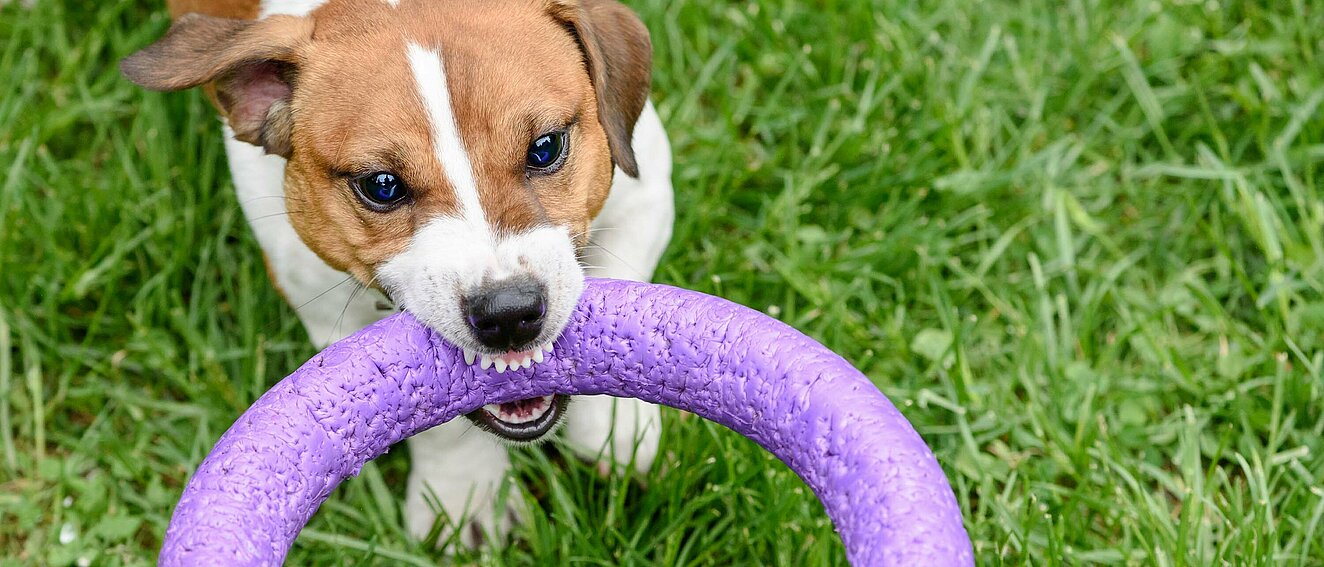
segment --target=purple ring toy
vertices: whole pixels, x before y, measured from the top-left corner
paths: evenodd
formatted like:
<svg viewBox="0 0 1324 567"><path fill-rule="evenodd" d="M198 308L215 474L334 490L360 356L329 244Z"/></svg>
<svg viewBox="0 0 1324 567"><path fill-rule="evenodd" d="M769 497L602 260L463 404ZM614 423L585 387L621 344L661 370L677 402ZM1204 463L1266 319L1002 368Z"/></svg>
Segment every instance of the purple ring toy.
<svg viewBox="0 0 1324 567"><path fill-rule="evenodd" d="M326 349L257 400L219 440L187 485L168 527L159 561L162 566L276 565L282 562L297 534L335 487L400 440L488 404L551 394L603 394L640 399L686 410L729 427L768 449L804 479L824 504L854 565L973 566L973 553L956 499L935 457L907 421L865 376L828 349L783 323L723 299L666 286L592 279L551 358L531 368L498 374L462 363L462 354L409 315L392 316Z"/></svg>

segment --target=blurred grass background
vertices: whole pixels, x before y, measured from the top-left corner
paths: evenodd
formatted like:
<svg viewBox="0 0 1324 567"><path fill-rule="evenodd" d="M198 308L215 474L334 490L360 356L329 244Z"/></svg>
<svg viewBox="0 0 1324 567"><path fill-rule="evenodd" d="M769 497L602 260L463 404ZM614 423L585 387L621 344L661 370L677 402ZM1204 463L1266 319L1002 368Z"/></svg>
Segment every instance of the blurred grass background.
<svg viewBox="0 0 1324 567"><path fill-rule="evenodd" d="M811 334L865 370L917 425L953 479L981 565L1324 565L1324 205L1320 185L1324 170L1324 7L1317 2L1122 1L632 0L655 40L655 99L674 142L679 221L657 280L724 296L767 312ZM118 76L115 62L163 33L168 19L155 2L38 0L31 9L0 8L0 301L0 565L149 565L183 482L217 437L257 395L312 354L296 318L273 291L230 186L214 115L199 94L146 94ZM602 481L580 463L554 463L543 451L519 451L520 475L541 509L508 548L460 558L488 565L567 564L843 564L840 543L804 484L757 447L717 426L668 414L663 458L641 490L627 480ZM406 537L398 513L407 460L398 449L337 491L297 542L289 564L430 564L441 557Z"/></svg>

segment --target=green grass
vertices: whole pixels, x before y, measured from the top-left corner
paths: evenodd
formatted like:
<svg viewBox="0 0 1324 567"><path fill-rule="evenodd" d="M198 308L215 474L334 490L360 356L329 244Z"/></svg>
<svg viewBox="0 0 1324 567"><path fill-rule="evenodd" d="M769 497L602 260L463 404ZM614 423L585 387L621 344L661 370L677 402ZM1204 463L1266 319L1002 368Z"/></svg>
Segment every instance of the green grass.
<svg viewBox="0 0 1324 567"><path fill-rule="evenodd" d="M824 342L871 375L925 435L954 483L981 564L1324 565L1324 8L1309 0L1267 2L762 0L742 2L634 0L657 44L655 96L674 143L679 221L658 280L716 294L765 310ZM183 482L222 431L256 396L312 353L291 310L273 293L232 192L213 115L199 94L145 94L118 77L114 61L156 37L168 24L161 10L130 3L38 0L33 10L0 9L0 302L0 564L149 564ZM668 414L663 457L642 490L629 481L601 481L579 463L555 464L541 451L520 451L520 474L544 511L518 530L515 545L466 559L488 564L842 564L845 556L821 509L797 478L750 443L712 424ZM368 467L329 500L296 544L290 564L424 564L440 557L405 537L398 512L407 461L399 450Z"/></svg>

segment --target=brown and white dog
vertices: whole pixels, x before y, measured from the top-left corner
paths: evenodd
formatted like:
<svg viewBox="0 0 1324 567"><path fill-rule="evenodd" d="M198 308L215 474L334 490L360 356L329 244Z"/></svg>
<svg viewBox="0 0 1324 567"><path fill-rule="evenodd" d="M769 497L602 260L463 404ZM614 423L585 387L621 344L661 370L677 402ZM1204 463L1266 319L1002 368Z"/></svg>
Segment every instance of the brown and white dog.
<svg viewBox="0 0 1324 567"><path fill-rule="evenodd" d="M226 149L239 200L262 248L273 281L300 316L314 344L324 346L402 308L465 350L470 363L492 373L540 362L563 327L588 275L648 280L670 236L674 212L669 141L649 100L651 48L647 31L632 11L610 0L170 0L174 24L163 38L122 62L126 77L149 89L171 91L203 86L223 118ZM510 466L505 441L531 441L545 437L565 416L564 436L576 452L601 464L649 469L657 451L660 424L657 407L631 400L577 398L573 404L550 397L488 407L409 440L413 467L406 488L405 521L413 534L425 536L440 512L470 521L460 540L475 546L485 533L499 538L510 528L511 510L495 509L497 491Z"/></svg>

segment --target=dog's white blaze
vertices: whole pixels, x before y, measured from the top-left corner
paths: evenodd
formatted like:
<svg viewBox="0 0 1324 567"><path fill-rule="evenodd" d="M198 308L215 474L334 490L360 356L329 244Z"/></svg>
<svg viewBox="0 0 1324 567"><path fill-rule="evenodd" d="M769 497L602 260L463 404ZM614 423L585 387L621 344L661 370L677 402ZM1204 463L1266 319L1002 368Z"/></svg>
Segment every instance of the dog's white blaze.
<svg viewBox="0 0 1324 567"><path fill-rule="evenodd" d="M408 58L420 96L429 118L435 154L456 193L457 198L461 205L460 216L485 230L487 226L479 198L477 185L472 166L459 133L451 102L443 61L439 53L412 43L407 46Z"/></svg>

